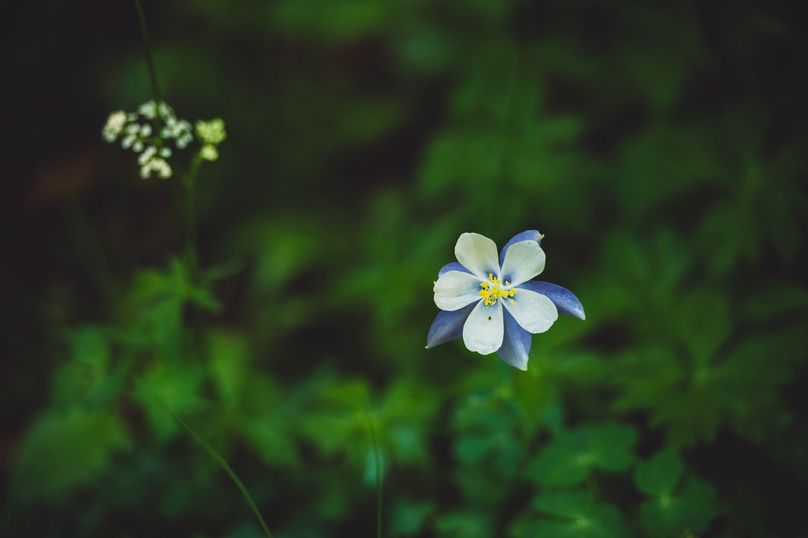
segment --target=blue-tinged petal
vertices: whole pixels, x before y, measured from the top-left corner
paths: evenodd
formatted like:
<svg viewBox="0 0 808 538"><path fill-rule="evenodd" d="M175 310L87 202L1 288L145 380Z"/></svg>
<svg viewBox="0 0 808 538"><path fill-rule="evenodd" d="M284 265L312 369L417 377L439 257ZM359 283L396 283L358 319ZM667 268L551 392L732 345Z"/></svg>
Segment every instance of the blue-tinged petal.
<svg viewBox="0 0 808 538"><path fill-rule="evenodd" d="M476 304L471 304L461 309L454 311L440 311L434 320L429 330L427 341L426 350L447 342L462 337L463 325Z"/></svg>
<svg viewBox="0 0 808 538"><path fill-rule="evenodd" d="M560 313L576 317L582 320L586 319L584 308L579 299L569 290L561 286L547 282L541 281L529 281L522 284L518 287L523 288L545 295L553 302Z"/></svg>
<svg viewBox="0 0 808 538"><path fill-rule="evenodd" d="M450 271L457 271L466 272L470 274L472 273L458 262L450 262L442 267L438 273L439 278L443 274Z"/></svg>
<svg viewBox="0 0 808 538"><path fill-rule="evenodd" d="M528 240L536 241L539 245L543 236L536 230L528 230L515 235L509 240L501 250L499 258L500 266L504 265L505 254L509 247L516 243Z"/></svg>
<svg viewBox="0 0 808 538"><path fill-rule="evenodd" d="M504 362L520 370L527 370L527 366L531 344L531 334L520 326L510 314L506 310L504 313L504 335L502 347L497 352Z"/></svg>
<svg viewBox="0 0 808 538"><path fill-rule="evenodd" d="M531 291L520 286L516 288L515 296L503 302L507 310L521 327L533 334L546 332L558 318L558 310L552 301L545 295Z"/></svg>

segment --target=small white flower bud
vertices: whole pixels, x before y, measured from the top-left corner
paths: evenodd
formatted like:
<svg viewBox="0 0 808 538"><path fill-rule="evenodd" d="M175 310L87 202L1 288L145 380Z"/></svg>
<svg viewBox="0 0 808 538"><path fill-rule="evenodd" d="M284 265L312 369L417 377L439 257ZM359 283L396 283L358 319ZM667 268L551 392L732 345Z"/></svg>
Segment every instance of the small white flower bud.
<svg viewBox="0 0 808 538"><path fill-rule="evenodd" d="M153 146L149 146L138 158L138 162L141 166L145 164L150 160L151 160L155 153L157 149Z"/></svg>
<svg viewBox="0 0 808 538"><path fill-rule="evenodd" d="M102 132L103 138L109 142L113 142L121 132L127 120L126 114L122 111L116 111L109 116Z"/></svg>
<svg viewBox="0 0 808 538"><path fill-rule="evenodd" d="M200 153L200 157L205 160L210 161L214 161L218 159L218 150L214 145L208 144L201 148Z"/></svg>
<svg viewBox="0 0 808 538"><path fill-rule="evenodd" d="M128 149L135 141L135 136L133 135L128 135L122 140L122 144L121 145L123 149Z"/></svg>
<svg viewBox="0 0 808 538"><path fill-rule="evenodd" d="M156 114L156 110L154 101L149 101L140 105L138 110L140 114L150 119L154 119Z"/></svg>

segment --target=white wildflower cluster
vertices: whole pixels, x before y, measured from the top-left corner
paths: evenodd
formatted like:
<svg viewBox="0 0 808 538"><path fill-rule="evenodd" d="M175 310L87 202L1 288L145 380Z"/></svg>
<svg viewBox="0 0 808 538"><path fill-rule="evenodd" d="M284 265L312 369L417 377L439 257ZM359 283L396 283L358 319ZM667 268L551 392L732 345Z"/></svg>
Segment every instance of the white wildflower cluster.
<svg viewBox="0 0 808 538"><path fill-rule="evenodd" d="M178 150L184 149L194 140L191 124L185 120L178 119L170 106L163 102L158 105L152 100L141 105L136 112L114 111L109 117L102 131L103 138L111 143L120 139L121 147L139 154L138 159L141 177L145 179L155 176L167 180L173 173L168 160L173 155L172 144Z"/></svg>
<svg viewBox="0 0 808 538"><path fill-rule="evenodd" d="M172 156L174 150L185 150L194 140L194 130L190 122L177 118L172 108L164 102L149 101L139 106L137 112L116 111L110 115L102 131L103 138L110 143L120 140L121 148L137 153L141 176L145 179L155 176L165 179L171 177L173 171L168 161ZM226 139L225 125L223 119L218 118L208 121L196 121L195 132L201 146L197 157L207 161L218 160L218 145Z"/></svg>

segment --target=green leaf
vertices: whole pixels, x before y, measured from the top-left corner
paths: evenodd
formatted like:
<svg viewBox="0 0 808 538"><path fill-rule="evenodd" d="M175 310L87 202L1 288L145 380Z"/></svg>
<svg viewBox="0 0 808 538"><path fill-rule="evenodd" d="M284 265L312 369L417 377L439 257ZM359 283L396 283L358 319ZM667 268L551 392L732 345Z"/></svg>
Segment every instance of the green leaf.
<svg viewBox="0 0 808 538"><path fill-rule="evenodd" d="M179 416L186 416L199 408L203 402L201 391L204 373L198 365L168 363L161 363L149 370L140 380L136 389L137 397L146 412L148 418L155 435L162 441L167 441L174 437L179 430L175 421L166 411L165 405Z"/></svg>
<svg viewBox="0 0 808 538"><path fill-rule="evenodd" d="M18 457L13 469L13 491L21 498L54 501L61 500L81 486L87 485L108 466L110 458L115 452L128 445L127 436L117 416L98 412L89 412L75 408L65 412L51 412L39 418L28 431L23 440Z"/></svg>
<svg viewBox="0 0 808 538"><path fill-rule="evenodd" d="M545 493L535 498L533 502L533 506L544 513L559 517L577 519L585 516L591 508L592 503L588 494L586 491L574 491L572 492Z"/></svg>
<svg viewBox="0 0 808 538"><path fill-rule="evenodd" d="M397 502L393 508L392 514L391 533L394 536L412 536L417 535L422 532L426 524L427 519L433 514L435 507L432 502L418 502L404 499Z"/></svg>
<svg viewBox="0 0 808 538"><path fill-rule="evenodd" d="M470 511L468 512L453 512L445 515L439 518L436 524L437 530L437 536L449 538L459 537L468 538L487 538L494 535L490 517L483 513Z"/></svg>
<svg viewBox="0 0 808 538"><path fill-rule="evenodd" d="M292 468L297 465L299 458L297 448L289 431L289 423L272 416L254 420L246 425L245 432L248 438L265 461L270 464L285 465Z"/></svg>
<svg viewBox="0 0 808 538"><path fill-rule="evenodd" d="M581 483L594 468L617 472L626 470L633 461L632 447L636 441L637 435L633 428L615 423L608 423L601 426L582 427L563 434L555 439L552 443L540 452L529 469L529 475L541 484L551 486L568 486Z"/></svg>
<svg viewBox="0 0 808 538"><path fill-rule="evenodd" d="M676 450L672 448L668 448L659 452L647 461L640 462L635 469L634 478L635 483L642 492L652 496L661 496L670 495L682 474L683 464Z"/></svg>
<svg viewBox="0 0 808 538"><path fill-rule="evenodd" d="M721 513L720 508L716 499L714 489L708 484L695 478L691 478L686 481L679 496L664 495L650 499L641 505L640 516L642 524L648 534L652 536L667 537L679 537L686 531L697 533L704 532L708 528L711 521Z"/></svg>
<svg viewBox="0 0 808 538"><path fill-rule="evenodd" d="M567 537L581 537L614 538L628 535L621 515L615 507L608 505L594 503L586 491L575 491L571 492L543 493L534 499L533 505L536 509L552 518L528 522L519 528L515 534L526 538L530 536Z"/></svg>
<svg viewBox="0 0 808 538"><path fill-rule="evenodd" d="M97 368L103 369L106 365L109 358L109 345L108 338L103 328L92 326L84 326L71 330L67 335L67 339L70 349L71 358L75 361L87 364Z"/></svg>
<svg viewBox="0 0 808 538"><path fill-rule="evenodd" d="M247 343L244 337L238 333L222 331L211 332L208 338L209 356L209 373L218 395L225 409L232 410L236 408L239 402L245 382L249 374L247 368L248 351Z"/></svg>
<svg viewBox="0 0 808 538"><path fill-rule="evenodd" d="M126 361L111 361L112 337L105 328L90 325L77 327L67 331L65 338L68 345L71 359L59 365L52 377L51 403L56 407L67 407L81 403L96 408L103 408L113 403L123 389L124 383L123 378L128 369Z"/></svg>

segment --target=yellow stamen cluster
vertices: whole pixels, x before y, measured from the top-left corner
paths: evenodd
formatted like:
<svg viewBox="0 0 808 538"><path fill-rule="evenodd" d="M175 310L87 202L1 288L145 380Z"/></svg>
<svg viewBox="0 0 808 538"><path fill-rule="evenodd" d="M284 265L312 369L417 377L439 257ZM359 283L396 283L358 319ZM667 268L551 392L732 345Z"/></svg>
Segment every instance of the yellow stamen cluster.
<svg viewBox="0 0 808 538"><path fill-rule="evenodd" d="M497 277L490 272L488 276L488 281L480 282L481 289L479 294L484 300L485 306L490 306L495 305L500 298L507 298L512 303L516 302L512 298L516 293L516 289L507 290L501 285L499 277ZM504 287L510 286L510 282L505 280Z"/></svg>

